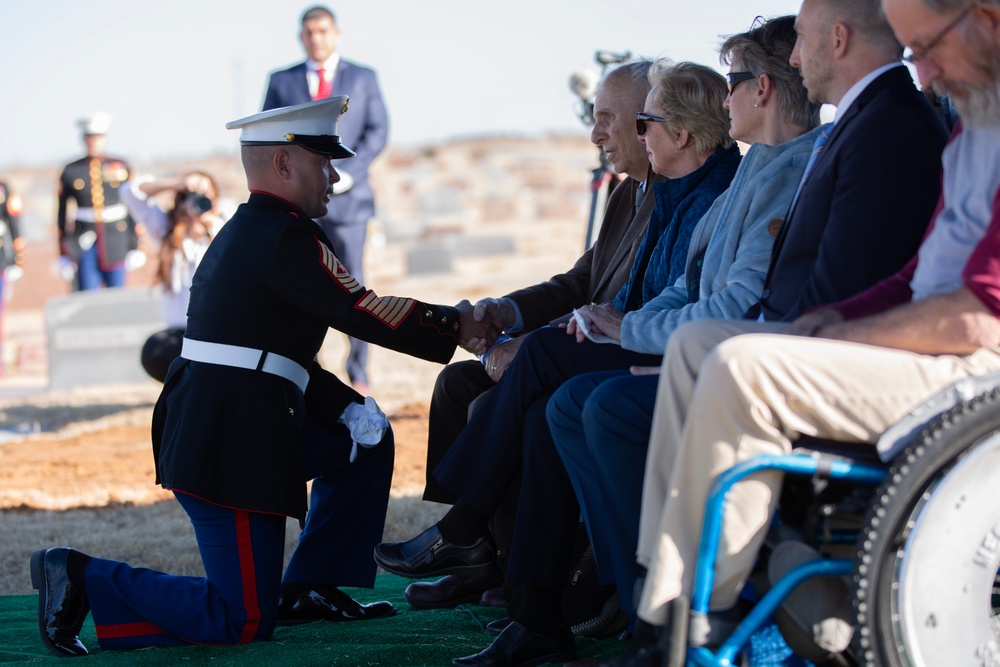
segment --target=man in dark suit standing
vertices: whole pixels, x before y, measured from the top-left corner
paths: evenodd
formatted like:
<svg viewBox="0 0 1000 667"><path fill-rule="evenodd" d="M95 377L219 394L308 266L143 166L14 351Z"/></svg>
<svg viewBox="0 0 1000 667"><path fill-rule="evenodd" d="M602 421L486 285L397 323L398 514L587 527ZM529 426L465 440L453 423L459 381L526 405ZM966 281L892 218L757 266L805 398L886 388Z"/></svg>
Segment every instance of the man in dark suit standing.
<svg viewBox="0 0 1000 667"><path fill-rule="evenodd" d="M339 125L342 142L353 147L358 155L340 169L341 181L335 188L327 215L316 220L332 241L336 253L346 270L363 283L363 251L368 220L374 216L374 196L369 183L368 168L385 147L388 133L388 118L374 70L342 59L336 49L340 34L333 12L328 7L318 5L309 8L302 14L300 39L307 56L307 61L271 74L262 110L293 105L337 95L347 95L350 99L350 112L343 116ZM355 389L364 396L368 393L367 359L368 343L350 336L350 351L346 364L347 375Z"/></svg>

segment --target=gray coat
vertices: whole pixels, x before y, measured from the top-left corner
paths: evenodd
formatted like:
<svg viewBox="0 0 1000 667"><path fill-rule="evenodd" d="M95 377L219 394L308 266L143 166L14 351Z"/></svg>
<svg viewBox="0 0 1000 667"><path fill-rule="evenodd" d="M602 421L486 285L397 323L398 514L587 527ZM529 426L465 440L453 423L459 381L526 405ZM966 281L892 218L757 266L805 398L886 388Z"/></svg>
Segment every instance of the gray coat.
<svg viewBox="0 0 1000 667"><path fill-rule="evenodd" d="M621 330L621 342L625 349L651 354L663 354L669 337L679 325L698 319L738 319L759 300L768 268L774 239L787 213L818 132L818 128L780 146L753 144L742 161L729 189L717 198L695 228L689 248L685 275L638 310L625 314ZM688 276L693 275L694 263L704 250L697 302L688 303Z"/></svg>

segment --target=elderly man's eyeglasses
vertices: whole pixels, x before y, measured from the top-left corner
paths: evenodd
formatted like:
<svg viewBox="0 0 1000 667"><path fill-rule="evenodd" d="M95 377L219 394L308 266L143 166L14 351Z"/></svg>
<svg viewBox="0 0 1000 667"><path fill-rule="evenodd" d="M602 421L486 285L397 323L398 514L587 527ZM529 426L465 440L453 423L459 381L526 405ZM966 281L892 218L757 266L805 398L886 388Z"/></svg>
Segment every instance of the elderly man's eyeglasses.
<svg viewBox="0 0 1000 667"><path fill-rule="evenodd" d="M955 28L966 18L975 7L975 2L969 4L969 5L922 47L913 48L907 47L904 51L902 59L910 63L915 65L928 59L931 51Z"/></svg>
<svg viewBox="0 0 1000 667"><path fill-rule="evenodd" d="M727 75L730 95L739 83L756 78L756 77L752 72L746 71L739 72L729 72Z"/></svg>
<svg viewBox="0 0 1000 667"><path fill-rule="evenodd" d="M647 130L647 122L651 122L655 123L666 122L665 118L641 112L636 112L636 127L638 135L641 136L645 135Z"/></svg>

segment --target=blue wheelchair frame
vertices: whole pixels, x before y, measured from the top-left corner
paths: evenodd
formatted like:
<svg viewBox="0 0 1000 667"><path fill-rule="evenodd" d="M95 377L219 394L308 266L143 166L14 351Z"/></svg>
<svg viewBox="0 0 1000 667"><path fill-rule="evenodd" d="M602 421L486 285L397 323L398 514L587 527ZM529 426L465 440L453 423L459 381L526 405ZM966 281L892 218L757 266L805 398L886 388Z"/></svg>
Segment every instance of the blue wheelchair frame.
<svg viewBox="0 0 1000 667"><path fill-rule="evenodd" d="M726 495L733 485L750 475L765 470L774 470L789 474L808 476L822 475L826 478L875 485L881 483L887 474L887 468L880 465L826 459L821 456L792 454L782 456L762 455L737 464L716 479L710 491L699 547L689 618L688 636L705 636L708 622L709 602L714 582L716 557L723 523L723 506ZM764 595L724 642L714 653L705 646L688 646L686 664L698 667L728 667L733 665L752 635L763 627L782 603L803 581L820 576L845 576L851 574L853 567L852 559L828 559L824 558L799 565L779 581Z"/></svg>

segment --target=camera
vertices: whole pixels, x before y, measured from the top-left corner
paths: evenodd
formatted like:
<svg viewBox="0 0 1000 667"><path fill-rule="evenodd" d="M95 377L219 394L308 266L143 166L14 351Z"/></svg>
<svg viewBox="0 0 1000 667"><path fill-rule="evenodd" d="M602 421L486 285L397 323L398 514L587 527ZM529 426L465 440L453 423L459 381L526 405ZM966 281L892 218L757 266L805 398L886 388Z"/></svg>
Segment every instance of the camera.
<svg viewBox="0 0 1000 667"><path fill-rule="evenodd" d="M200 215L212 209L213 204L210 198L203 194L195 192L188 192L183 196L182 203L189 206L195 214Z"/></svg>
<svg viewBox="0 0 1000 667"><path fill-rule="evenodd" d="M603 50L598 50L595 54L595 62L605 67L615 64L620 64L626 62L631 59L632 55L630 51L620 52L614 52Z"/></svg>

